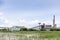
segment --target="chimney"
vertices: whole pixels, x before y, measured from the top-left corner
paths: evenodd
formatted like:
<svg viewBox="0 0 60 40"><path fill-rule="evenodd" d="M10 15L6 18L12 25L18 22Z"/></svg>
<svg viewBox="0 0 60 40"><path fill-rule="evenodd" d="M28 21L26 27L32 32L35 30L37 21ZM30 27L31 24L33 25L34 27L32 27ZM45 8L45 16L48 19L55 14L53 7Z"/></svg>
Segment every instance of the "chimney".
<svg viewBox="0 0 60 40"><path fill-rule="evenodd" d="M53 15L53 28L55 28L55 15Z"/></svg>

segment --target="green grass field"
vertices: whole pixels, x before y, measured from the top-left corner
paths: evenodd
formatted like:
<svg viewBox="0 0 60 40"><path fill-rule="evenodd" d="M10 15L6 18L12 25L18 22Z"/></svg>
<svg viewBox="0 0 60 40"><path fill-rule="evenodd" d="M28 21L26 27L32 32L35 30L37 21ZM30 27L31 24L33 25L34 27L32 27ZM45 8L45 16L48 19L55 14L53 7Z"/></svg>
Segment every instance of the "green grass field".
<svg viewBox="0 0 60 40"><path fill-rule="evenodd" d="M60 40L60 31L20 31L18 32L0 32L0 40Z"/></svg>

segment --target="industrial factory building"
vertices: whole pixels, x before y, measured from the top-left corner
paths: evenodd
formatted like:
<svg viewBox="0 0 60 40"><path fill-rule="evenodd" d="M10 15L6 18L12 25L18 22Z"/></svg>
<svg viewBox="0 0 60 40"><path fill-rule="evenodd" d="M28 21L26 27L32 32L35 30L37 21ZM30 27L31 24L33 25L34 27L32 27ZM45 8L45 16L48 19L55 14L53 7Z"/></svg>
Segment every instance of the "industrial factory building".
<svg viewBox="0 0 60 40"><path fill-rule="evenodd" d="M55 19L55 15L53 15L53 25L51 25L47 24L47 26L44 22L41 26L41 23L37 23L40 25L32 28L38 30L39 30L43 29L42 30L44 29L48 31L51 29L55 29L56 28Z"/></svg>

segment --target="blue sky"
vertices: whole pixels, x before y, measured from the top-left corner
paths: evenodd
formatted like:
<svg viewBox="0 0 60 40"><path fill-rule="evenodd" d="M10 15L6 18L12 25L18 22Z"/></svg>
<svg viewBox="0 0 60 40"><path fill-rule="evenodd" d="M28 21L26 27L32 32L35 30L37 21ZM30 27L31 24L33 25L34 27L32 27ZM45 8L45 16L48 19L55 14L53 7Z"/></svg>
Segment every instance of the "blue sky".
<svg viewBox="0 0 60 40"><path fill-rule="evenodd" d="M4 26L9 27L16 25L22 26L31 27L37 26L39 22L48 24L52 24L53 15L56 15L56 24L59 25L60 23L60 18L59 20L60 16L60 0L0 0L0 26Z"/></svg>

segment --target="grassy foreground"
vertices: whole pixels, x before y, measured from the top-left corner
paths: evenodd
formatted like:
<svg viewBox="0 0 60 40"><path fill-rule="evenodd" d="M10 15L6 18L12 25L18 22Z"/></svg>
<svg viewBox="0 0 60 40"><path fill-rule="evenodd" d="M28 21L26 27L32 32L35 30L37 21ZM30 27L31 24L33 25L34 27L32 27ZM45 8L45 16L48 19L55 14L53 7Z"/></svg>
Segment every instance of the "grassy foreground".
<svg viewBox="0 0 60 40"><path fill-rule="evenodd" d="M3 35L5 34L5 35L8 35L9 34L10 36L15 35L16 37L19 37L20 39L17 39L17 40L20 40L20 39L22 40L28 40L28 37L29 37L29 40L33 40L34 37L34 40L44 40L44 39L47 39L47 40L60 40L60 31L19 31L19 32L0 32L0 33L3 33ZM22 38L22 39L21 39Z"/></svg>

